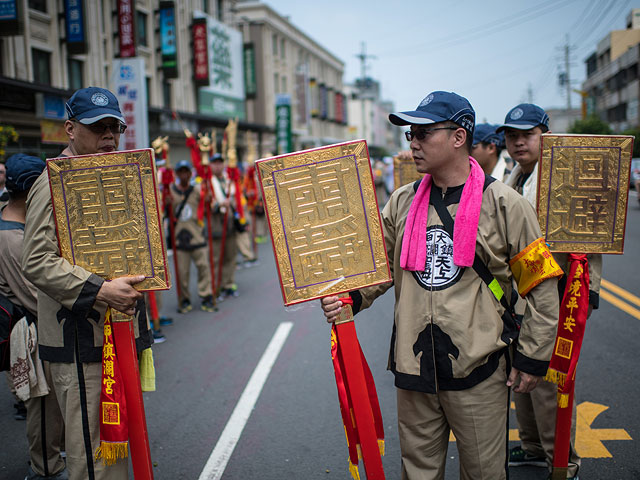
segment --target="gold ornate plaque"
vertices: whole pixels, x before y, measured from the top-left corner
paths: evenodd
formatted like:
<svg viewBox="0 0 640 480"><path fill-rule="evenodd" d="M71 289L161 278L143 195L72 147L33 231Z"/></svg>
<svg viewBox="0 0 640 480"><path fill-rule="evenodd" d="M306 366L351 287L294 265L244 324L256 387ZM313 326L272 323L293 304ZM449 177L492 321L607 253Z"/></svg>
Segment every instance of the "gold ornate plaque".
<svg viewBox="0 0 640 480"><path fill-rule="evenodd" d="M400 187L407 184L412 183L422 178L424 174L419 173L412 158L410 159L400 158L397 156L393 156L394 174L394 190L396 190Z"/></svg>
<svg viewBox="0 0 640 480"><path fill-rule="evenodd" d="M621 255L623 251L628 195L630 167L633 148L633 136L566 135L544 134L542 138L542 152L539 164L538 203L538 216L543 235L551 250L555 252L612 253Z"/></svg>
<svg viewBox="0 0 640 480"><path fill-rule="evenodd" d="M59 244L62 256L70 262L106 279L112 279L122 276L143 274L148 278L135 286L139 290L160 290L170 288L159 211L155 168L152 148L122 152L48 159L47 163Z"/></svg>
<svg viewBox="0 0 640 480"><path fill-rule="evenodd" d="M355 141L268 158L256 162L259 174L285 306L389 281L390 275L366 142Z"/></svg>

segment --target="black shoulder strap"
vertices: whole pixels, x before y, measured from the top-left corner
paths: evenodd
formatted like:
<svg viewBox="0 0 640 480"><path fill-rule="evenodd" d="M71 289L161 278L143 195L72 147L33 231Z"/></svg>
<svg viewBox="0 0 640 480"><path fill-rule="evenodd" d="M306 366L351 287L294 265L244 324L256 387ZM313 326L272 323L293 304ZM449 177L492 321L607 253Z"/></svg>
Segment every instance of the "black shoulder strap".
<svg viewBox="0 0 640 480"><path fill-rule="evenodd" d="M486 265L476 253L474 259L473 268L481 279L485 282L496 298L515 320L515 312L513 308L512 302L507 301L505 294L498 282L491 273ZM431 189L430 202L434 207L443 223L445 229L453 240L454 221L446 207L443 200L435 189ZM485 189L487 184L485 181Z"/></svg>
<svg viewBox="0 0 640 480"><path fill-rule="evenodd" d="M183 194L183 199L176 211L175 216L176 221L179 219L182 212L194 188L193 186L189 186L189 188Z"/></svg>

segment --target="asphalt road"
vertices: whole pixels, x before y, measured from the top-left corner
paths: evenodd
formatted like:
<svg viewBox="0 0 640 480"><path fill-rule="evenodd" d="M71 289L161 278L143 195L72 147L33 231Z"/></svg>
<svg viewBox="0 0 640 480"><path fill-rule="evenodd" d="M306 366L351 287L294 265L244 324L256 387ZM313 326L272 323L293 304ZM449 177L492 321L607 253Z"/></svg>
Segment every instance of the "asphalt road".
<svg viewBox="0 0 640 480"><path fill-rule="evenodd" d="M199 479L224 430L225 439L239 438L234 448L213 456L222 479L349 479L346 443L338 406L334 376L330 356L330 331L316 302L284 309L270 245L261 245L259 266L237 271L240 296L223 301L218 312L207 313L196 310L185 315L175 314L175 292L163 293L163 312L174 317L174 325L163 328L168 340L154 347L158 391L144 394L155 479ZM640 435L640 416L636 407L639 388L636 372L640 316L640 304L633 301L640 293L637 271L640 264L640 206L632 192L627 223L625 256L605 256L604 275L617 306L603 299L588 323L578 373L578 448L583 457L580 479L640 479L637 439ZM369 310L357 316L356 323L361 344L376 381L383 416L387 443L383 463L387 479L400 479L400 466L393 379L385 367L391 330L393 299L390 291ZM13 420L13 400L5 386L0 387L0 479L24 479L28 457L24 422ZM253 407L244 403L236 408L253 374L271 343L273 366L257 373L268 374L261 390L253 384L250 393L259 394ZM546 479L545 469L523 467L511 470L511 480ZM447 479L458 479L457 453L453 441L448 454ZM236 428L248 416L242 432L225 430L232 414ZM273 349L272 339L277 330L283 343L281 350ZM621 287L634 296L615 293L615 286Z"/></svg>

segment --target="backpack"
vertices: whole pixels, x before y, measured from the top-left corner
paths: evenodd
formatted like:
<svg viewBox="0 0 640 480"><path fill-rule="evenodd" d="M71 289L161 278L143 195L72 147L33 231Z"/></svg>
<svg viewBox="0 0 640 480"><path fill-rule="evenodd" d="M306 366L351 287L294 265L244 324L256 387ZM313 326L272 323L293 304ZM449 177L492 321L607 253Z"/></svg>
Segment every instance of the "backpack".
<svg viewBox="0 0 640 480"><path fill-rule="evenodd" d="M25 314L24 310L20 307L19 307L2 295L0 295L0 371L8 371L10 368L10 335L14 326Z"/></svg>

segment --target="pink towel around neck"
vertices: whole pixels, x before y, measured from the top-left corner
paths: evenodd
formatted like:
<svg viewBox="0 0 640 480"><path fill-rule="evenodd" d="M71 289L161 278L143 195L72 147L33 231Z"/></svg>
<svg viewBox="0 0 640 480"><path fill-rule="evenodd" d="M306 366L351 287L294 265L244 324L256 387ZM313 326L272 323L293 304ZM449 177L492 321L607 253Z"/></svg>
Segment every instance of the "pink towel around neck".
<svg viewBox="0 0 640 480"><path fill-rule="evenodd" d="M454 222L453 255L454 264L460 267L472 266L475 255L475 248L485 177L484 172L473 157L469 157L470 167L470 174L463 188L461 199ZM401 252L401 268L410 271L423 271L426 263L426 235L430 195L432 180L430 175L426 174L420 184L410 207L406 222Z"/></svg>

